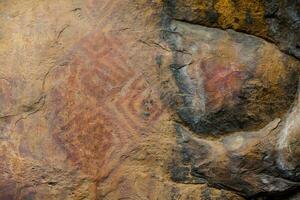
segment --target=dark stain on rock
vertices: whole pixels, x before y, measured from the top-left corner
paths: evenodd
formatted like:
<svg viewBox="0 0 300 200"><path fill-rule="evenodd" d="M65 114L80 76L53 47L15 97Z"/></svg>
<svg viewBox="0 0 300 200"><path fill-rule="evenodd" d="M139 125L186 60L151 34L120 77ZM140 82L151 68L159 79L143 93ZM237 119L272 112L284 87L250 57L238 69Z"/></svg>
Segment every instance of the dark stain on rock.
<svg viewBox="0 0 300 200"><path fill-rule="evenodd" d="M211 200L211 192L209 188L206 188L206 189L202 191L201 196L202 194L201 199L206 200Z"/></svg>
<svg viewBox="0 0 300 200"><path fill-rule="evenodd" d="M171 169L171 176L173 181L178 182L184 182L187 178L189 176L190 172L188 167L179 167L173 166Z"/></svg>
<svg viewBox="0 0 300 200"><path fill-rule="evenodd" d="M214 24L218 22L219 15L216 11L212 10L208 10L204 13L206 13L206 17L211 24Z"/></svg>
<svg viewBox="0 0 300 200"><path fill-rule="evenodd" d="M278 12L280 4L279 6L279 3L281 3L277 0L267 0L263 3L265 3L265 18L274 18L276 16L276 12Z"/></svg>
<svg viewBox="0 0 300 200"><path fill-rule="evenodd" d="M253 19L251 15L251 12L248 10L246 13L245 23L249 24L253 24Z"/></svg>

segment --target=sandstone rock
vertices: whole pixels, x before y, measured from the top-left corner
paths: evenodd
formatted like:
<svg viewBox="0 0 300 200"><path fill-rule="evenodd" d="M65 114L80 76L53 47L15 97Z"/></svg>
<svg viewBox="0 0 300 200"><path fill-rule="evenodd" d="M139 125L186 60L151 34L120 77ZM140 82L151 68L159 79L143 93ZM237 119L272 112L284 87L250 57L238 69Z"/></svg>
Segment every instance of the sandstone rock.
<svg viewBox="0 0 300 200"><path fill-rule="evenodd" d="M178 125L177 130L179 139L179 143L181 147L179 151L180 158L175 159L179 163L173 166L176 170L180 170L180 167L185 166L188 173L178 182L193 182L193 177L200 178L208 183L217 187L230 189L248 197L259 196L265 194L279 193L289 190L294 190L299 187L299 173L297 169L299 164L286 162L281 160L280 155L283 152L277 144L281 140L280 135L276 129L280 125L279 120L275 120L259 132L246 132L238 133L224 137L219 140L215 140L201 139L193 136L185 129ZM282 167L289 164L290 168ZM172 177L176 180L177 174Z"/></svg>
<svg viewBox="0 0 300 200"><path fill-rule="evenodd" d="M218 5L213 6L212 1L185 1L155 0L76 0L38 1L2 0L0 7L0 200L93 200L138 199L184 200L188 199L219 200L243 200L251 198L264 199L270 198L297 199L299 186L299 109L298 96L299 60L288 55L297 56L298 27L296 6L297 1L280 3L260 1L235 1L239 9L237 13L232 11L231 1L216 1ZM232 28L255 36L196 25L189 23L200 24L210 27ZM279 48L263 39L273 40ZM289 39L283 40L288 32ZM276 22L279 28L274 30Z"/></svg>
<svg viewBox="0 0 300 200"><path fill-rule="evenodd" d="M219 0L215 1L181 0L173 1L169 0L167 4L172 11L173 18L191 23L213 27L218 27L224 29L233 29L265 38L278 44L283 51L300 58L299 44L300 40L299 36L300 26L299 21L300 17L299 0L259 0L255 1L247 0Z"/></svg>
<svg viewBox="0 0 300 200"><path fill-rule="evenodd" d="M275 118L280 117L286 112L294 101L297 88L299 63L292 58L281 53L275 46L255 37L230 31L225 32L217 29L208 28L174 21L170 27L175 32L169 35L170 41L175 47L173 64L171 66L178 90L174 89L174 96L178 96L181 100L181 104L177 105L176 109L183 121L189 125L193 131L205 133L222 133L242 130L257 129L261 128Z"/></svg>
<svg viewBox="0 0 300 200"><path fill-rule="evenodd" d="M177 112L179 118L176 127L179 146L176 151L171 168L172 179L177 182L199 184L207 183L215 187L230 189L248 198L256 198L276 194L284 194L288 191L299 191L299 167L298 154L299 146L296 141L298 137L298 105L297 94L299 71L299 61L280 52L276 46L252 36L230 30L224 31L183 22L173 19L174 13L169 13L163 24L164 30L162 37L168 44L173 53L173 60L169 63L170 71L165 73L173 73L173 82L169 80L171 99L169 103L171 108ZM170 8L166 8L168 13Z"/></svg>

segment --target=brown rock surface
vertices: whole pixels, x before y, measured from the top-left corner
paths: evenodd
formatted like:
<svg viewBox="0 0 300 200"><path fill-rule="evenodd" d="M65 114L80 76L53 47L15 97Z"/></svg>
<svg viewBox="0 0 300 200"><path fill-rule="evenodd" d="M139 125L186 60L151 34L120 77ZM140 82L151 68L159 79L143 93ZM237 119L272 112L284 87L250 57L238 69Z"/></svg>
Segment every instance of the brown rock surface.
<svg viewBox="0 0 300 200"><path fill-rule="evenodd" d="M278 38L269 35L270 27L259 13L267 11L260 1L239 3L242 9L236 14L228 9L219 10L231 1L218 1L216 8L221 15L214 27L232 28L265 38L272 39L279 44L279 48L263 39L241 33L188 24L177 20L192 21L179 16L190 16L201 22L202 18L210 21L214 17L212 13L204 16L193 8L203 3L177 0L175 7L170 6L173 1L149 0L61 0L57 1L19 0L5 0L0 3L0 200L68 200L167 199L239 200L255 198L281 197L285 199L297 199L299 187L299 120L298 80L299 61L279 50L283 50L297 57L297 50L290 50L281 43L281 30L276 31ZM255 28L245 23L234 24L232 14L246 20L244 10L248 7L253 18L253 24L260 24ZM277 16L287 28L291 22L280 15L281 10ZM170 12L175 8L180 10L175 20ZM296 33L293 28L294 39L289 40L288 45L297 40ZM204 1L206 6L210 6L210 1Z"/></svg>
<svg viewBox="0 0 300 200"><path fill-rule="evenodd" d="M174 19L185 21L195 24L203 25L211 27L218 27L224 29L232 29L258 36L274 42L279 45L280 48L287 53L300 58L300 51L299 47L300 37L300 1L298 0L218 0L210 0L206 1L192 0L177 0L175 1L169 0L167 4L172 13Z"/></svg>

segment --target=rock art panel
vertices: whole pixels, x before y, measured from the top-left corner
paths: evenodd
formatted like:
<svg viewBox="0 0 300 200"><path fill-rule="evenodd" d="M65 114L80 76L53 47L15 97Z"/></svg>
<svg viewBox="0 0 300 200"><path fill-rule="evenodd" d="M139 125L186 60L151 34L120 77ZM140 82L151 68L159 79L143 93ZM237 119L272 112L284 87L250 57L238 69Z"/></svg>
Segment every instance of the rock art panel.
<svg viewBox="0 0 300 200"><path fill-rule="evenodd" d="M277 47L259 38L232 31L224 31L172 20L164 36L173 52L173 61L168 66L178 89L173 89L173 96L181 99L173 108L180 118L175 126L178 140L178 147L174 156L174 162L170 169L170 173L174 181L182 183L202 184L206 183L218 188L226 188L248 198L254 198L276 194L284 194L288 191L297 191L299 187L299 166L297 156L299 145L295 144L295 139L289 143L287 138L292 134L296 135L298 131L298 120L297 113L298 101L297 97L299 72L299 62L295 59L280 52Z"/></svg>
<svg viewBox="0 0 300 200"><path fill-rule="evenodd" d="M182 105L176 107L176 109L182 120L190 126L193 131L200 133L223 133L242 130L256 129L261 128L276 117L281 117L291 106L294 101L297 89L298 76L297 71L299 64L296 60L283 54L274 46L260 39L250 36L230 31L225 32L220 30L193 25L175 21L171 26L175 33L169 36L171 41L175 46L174 60L171 69L178 88L177 96L181 97Z"/></svg>
<svg viewBox="0 0 300 200"><path fill-rule="evenodd" d="M49 94L50 101L56 109L52 110L48 113L50 130L59 144L61 144L68 153L69 158L77 165L81 166L86 173L101 177L106 176L117 167L122 159L121 156L134 148L142 129L150 129L154 127L156 122L164 110L156 93L148 85L142 74L135 70L130 65L127 53L126 43L122 42L129 39L110 33L103 33L100 31L95 31L87 36L79 42L67 58L68 62L65 66L58 67L51 72L51 79L52 85ZM91 166L98 166L96 169ZM84 148L83 152L80 148Z"/></svg>
<svg viewBox="0 0 300 200"><path fill-rule="evenodd" d="M184 200L188 199L215 200L278 200L299 199L299 76L298 42L299 22L298 1L282 0L263 1L217 0L213 1L177 0L79 0L37 1L2 0L0 4L0 167L0 200L61 200L113 200L117 199Z"/></svg>

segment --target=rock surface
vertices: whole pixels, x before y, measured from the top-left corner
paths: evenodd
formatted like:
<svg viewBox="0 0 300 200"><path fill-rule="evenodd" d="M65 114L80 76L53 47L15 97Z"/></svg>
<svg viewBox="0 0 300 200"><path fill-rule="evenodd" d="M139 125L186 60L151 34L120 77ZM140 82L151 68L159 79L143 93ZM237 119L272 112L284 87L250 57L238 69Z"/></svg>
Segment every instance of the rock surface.
<svg viewBox="0 0 300 200"><path fill-rule="evenodd" d="M294 200L299 198L300 179L299 162L300 151L299 53L299 1L242 1L220 0L216 1L128 0L62 0L56 1L22 0L5 0L0 3L0 200L92 200L143 199L176 200L197 199L210 200L281 199ZM230 28L235 30L220 30Z"/></svg>
<svg viewBox="0 0 300 200"><path fill-rule="evenodd" d="M174 60L171 67L178 89L178 93L175 89L175 96L180 96L182 104L176 106L180 116L195 132L214 133L263 128L268 122L277 117L281 117L289 108L294 101L297 88L298 77L297 70L298 64L294 59L283 54L274 46L258 38L232 31L223 31L215 29L192 25L174 21L170 27L175 32L169 36L171 44L175 46Z"/></svg>
<svg viewBox="0 0 300 200"><path fill-rule="evenodd" d="M174 19L185 21L196 24L225 29L232 29L258 36L274 42L279 45L280 48L287 53L300 58L300 50L299 46L300 40L300 0L257 0L253 1L249 0L217 0L213 1L185 0L177 0L175 1L169 0L169 6L172 11Z"/></svg>

